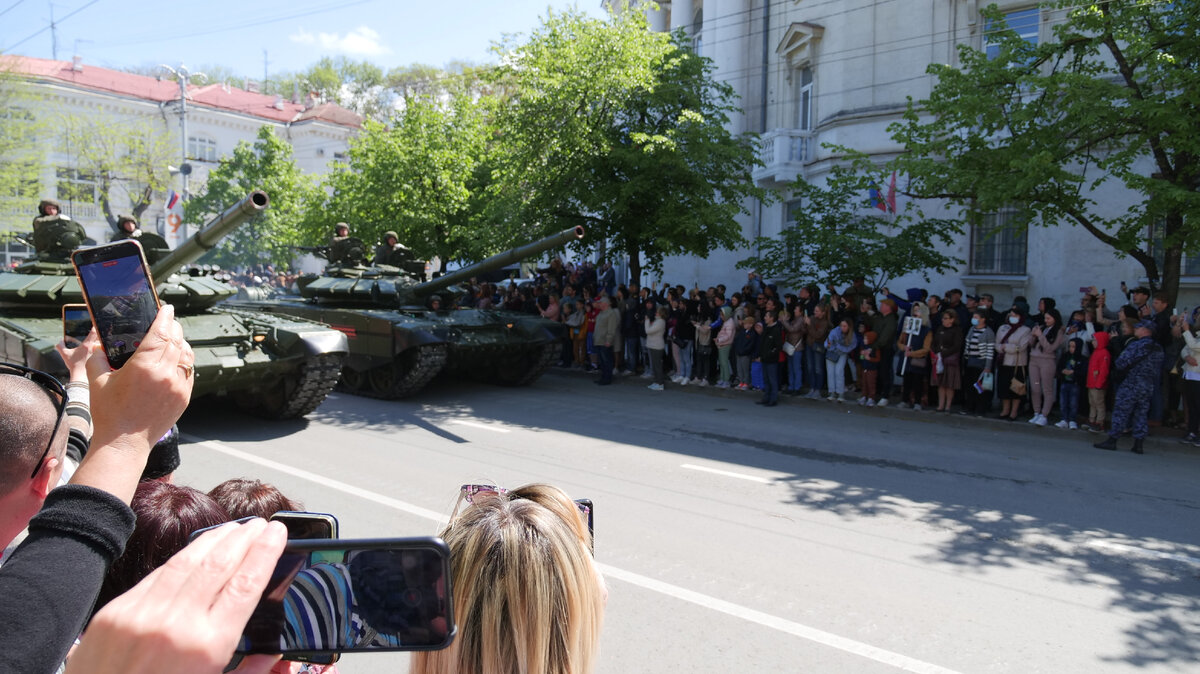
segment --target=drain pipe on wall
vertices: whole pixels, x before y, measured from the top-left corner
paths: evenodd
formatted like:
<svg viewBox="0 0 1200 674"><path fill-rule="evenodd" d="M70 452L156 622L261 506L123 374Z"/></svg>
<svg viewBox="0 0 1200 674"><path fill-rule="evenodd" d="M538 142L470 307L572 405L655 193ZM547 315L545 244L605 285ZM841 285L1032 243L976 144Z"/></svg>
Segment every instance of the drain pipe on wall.
<svg viewBox="0 0 1200 674"><path fill-rule="evenodd" d="M761 84L760 129L760 134L766 133L767 117L769 68L769 53L770 13L771 5L770 0L763 0L762 61ZM756 241L763 235L763 223L764 207L761 199L756 199ZM756 255L761 255L761 247L756 243Z"/></svg>

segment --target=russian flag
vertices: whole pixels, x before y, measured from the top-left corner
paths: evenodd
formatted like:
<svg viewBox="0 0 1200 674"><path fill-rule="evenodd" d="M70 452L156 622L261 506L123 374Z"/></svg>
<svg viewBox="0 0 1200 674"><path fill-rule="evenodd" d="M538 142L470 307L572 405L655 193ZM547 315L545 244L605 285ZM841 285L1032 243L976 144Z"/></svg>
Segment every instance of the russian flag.
<svg viewBox="0 0 1200 674"><path fill-rule="evenodd" d="M166 207L167 211L174 210L179 201L179 196L174 190L170 190L167 200Z"/></svg>
<svg viewBox="0 0 1200 674"><path fill-rule="evenodd" d="M891 175L890 182L886 196L883 193L881 189L875 188L871 188L869 191L871 206L885 212L896 213L896 173L894 170Z"/></svg>

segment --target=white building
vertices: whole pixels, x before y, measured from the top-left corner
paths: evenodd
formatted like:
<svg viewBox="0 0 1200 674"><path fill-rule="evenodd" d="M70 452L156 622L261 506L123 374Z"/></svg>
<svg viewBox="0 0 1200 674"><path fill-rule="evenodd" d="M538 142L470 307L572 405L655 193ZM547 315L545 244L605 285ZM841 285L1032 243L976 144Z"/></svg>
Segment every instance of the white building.
<svg viewBox="0 0 1200 674"><path fill-rule="evenodd" d="M357 114L333 104L292 101L220 83L188 86L186 144L182 138L180 120L180 87L178 82L70 62L10 56L0 59L0 67L31 85L32 96L19 101L30 108L25 113L45 122L67 116L98 119L106 123L138 123L168 135L174 148L169 165L179 168L186 162L190 168L189 193L198 193L211 169L241 141L253 142L261 126L273 126L277 135L291 143L298 168L307 173L324 174L333 160L343 158L350 137L363 122ZM76 164L78 149L65 144L50 128L48 138L39 143L44 152L36 178L20 188L18 194L0 195L0 232L28 232L39 201L48 197L62 202L63 212L80 222L95 241L107 241L112 231L100 207L97 180ZM174 230L168 223L165 194L155 194L154 202L141 218L141 227L164 235L173 245L182 238L182 227ZM129 213L127 192L138 187L118 182L109 195L113 213ZM6 267L30 254L25 247L6 240L0 256ZM182 176L174 176L172 188L182 193Z"/></svg>
<svg viewBox="0 0 1200 674"><path fill-rule="evenodd" d="M788 212L804 206L792 198L788 185L799 176L819 184L830 169L831 157L823 142L855 148L885 162L901 150L885 130L902 115L909 95L916 101L928 96L936 82L925 70L930 63L957 64L957 44L986 48L981 0L672 0L646 11L652 30L687 29L702 56L714 59L716 77L729 83L741 97L741 114L731 118L731 131L761 133L761 157L766 165L753 173L758 184L776 191L780 198L773 206L751 205L752 216L743 220L746 239L777 234L789 224ZM1004 229L1005 214L1000 212L962 238L949 253L967 262L954 274L932 278L928 284L918 275L890 282L893 289L922 286L937 294L955 286L969 293L992 293L1001 308L1016 295L1055 297L1061 306L1078 307L1079 287L1094 285L1111 290L1110 299L1122 280L1136 286L1145 273L1137 262L1117 259L1111 249L1077 226L1032 227L1027 233ZM665 281L700 279L701 284L738 284L746 275L734 265L751 254L752 250L716 251L708 259L672 258L665 265ZM1008 24L1030 41L1051 39L1051 13L1038 9L1032 0L995 0L1008 15ZM1132 194L1115 190L1095 197L1103 207L1122 212L1135 202ZM1200 276L1184 276L1179 304L1196 306ZM1185 273L1200 274L1200 255L1184 261Z"/></svg>

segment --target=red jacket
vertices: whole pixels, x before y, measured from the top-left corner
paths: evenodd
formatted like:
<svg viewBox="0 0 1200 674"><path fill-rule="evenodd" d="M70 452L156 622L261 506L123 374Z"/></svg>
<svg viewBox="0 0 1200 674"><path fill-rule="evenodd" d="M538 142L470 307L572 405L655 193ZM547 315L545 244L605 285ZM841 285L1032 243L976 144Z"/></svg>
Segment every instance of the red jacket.
<svg viewBox="0 0 1200 674"><path fill-rule="evenodd" d="M1096 332L1095 337L1095 346L1089 359L1086 386L1090 389L1103 389L1107 388L1111 365L1111 354L1108 349L1109 335L1105 332Z"/></svg>

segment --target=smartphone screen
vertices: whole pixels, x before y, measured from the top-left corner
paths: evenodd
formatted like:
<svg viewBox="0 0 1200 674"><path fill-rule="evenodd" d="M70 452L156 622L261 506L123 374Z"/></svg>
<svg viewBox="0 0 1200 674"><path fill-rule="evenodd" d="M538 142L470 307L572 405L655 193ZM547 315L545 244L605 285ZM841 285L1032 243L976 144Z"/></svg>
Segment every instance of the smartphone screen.
<svg viewBox="0 0 1200 674"><path fill-rule="evenodd" d="M298 511L279 511L270 517L270 521L280 521L287 527L289 539L333 539L338 537L338 521L332 514Z"/></svg>
<svg viewBox="0 0 1200 674"><path fill-rule="evenodd" d="M123 240L113 243L75 251L72 256L86 300L110 366L117 370L131 357L156 317L159 305L141 247L135 240Z"/></svg>
<svg viewBox="0 0 1200 674"><path fill-rule="evenodd" d="M449 550L440 538L416 538L367 540L289 541L239 642L237 653L281 653L290 659L350 652L436 650L449 646L455 634L450 583Z"/></svg>
<svg viewBox="0 0 1200 674"><path fill-rule="evenodd" d="M69 349L79 346L86 338L92 327L92 319L85 304L67 304L62 306L63 336L64 342Z"/></svg>

